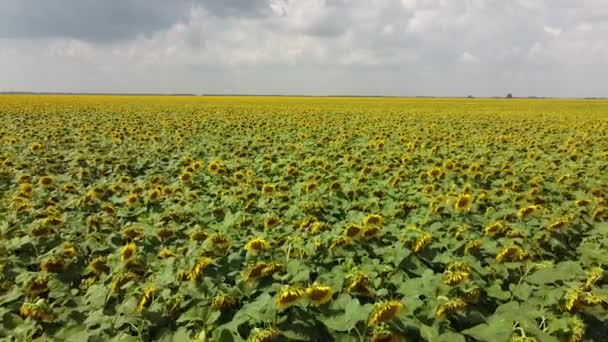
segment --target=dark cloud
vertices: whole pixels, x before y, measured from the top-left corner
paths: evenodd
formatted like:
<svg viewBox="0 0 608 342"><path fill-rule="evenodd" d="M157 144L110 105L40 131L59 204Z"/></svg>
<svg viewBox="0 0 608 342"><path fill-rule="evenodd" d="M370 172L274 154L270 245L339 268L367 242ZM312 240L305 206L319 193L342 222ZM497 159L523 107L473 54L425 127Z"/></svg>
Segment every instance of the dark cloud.
<svg viewBox="0 0 608 342"><path fill-rule="evenodd" d="M271 12L268 0L197 0L193 1L197 5L202 7L209 11L213 15L223 17L256 17L269 15Z"/></svg>
<svg viewBox="0 0 608 342"><path fill-rule="evenodd" d="M583 96L605 96L606 62L608 56L608 5L606 0L471 0L467 1L419 0L0 0L0 89L151 92L362 94L504 95L508 90L517 94Z"/></svg>
<svg viewBox="0 0 608 342"><path fill-rule="evenodd" d="M187 20L193 7L203 8L212 15L221 17L232 16L259 16L269 13L269 8L266 0L109 0L105 1L93 0L3 0L0 4L0 38L12 38L23 39L57 37L78 39L88 41L107 42L128 40L139 35L145 35L164 30L179 22Z"/></svg>

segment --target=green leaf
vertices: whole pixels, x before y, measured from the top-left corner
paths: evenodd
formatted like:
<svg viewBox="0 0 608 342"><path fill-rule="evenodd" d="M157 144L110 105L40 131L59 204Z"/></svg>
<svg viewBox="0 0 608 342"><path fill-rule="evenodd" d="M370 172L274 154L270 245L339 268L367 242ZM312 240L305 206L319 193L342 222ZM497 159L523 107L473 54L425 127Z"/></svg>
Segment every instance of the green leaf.
<svg viewBox="0 0 608 342"><path fill-rule="evenodd" d="M358 299L353 299L346 305L343 313L331 316L322 316L321 320L329 329L336 331L348 331L354 328L358 322L366 321L373 309L371 304L361 305Z"/></svg>
<svg viewBox="0 0 608 342"><path fill-rule="evenodd" d="M463 334L470 336L480 341L491 342L505 342L509 341L512 334L512 328L513 324L512 320L501 318L503 319L496 319L492 320L488 323L483 323L476 326L472 328L462 331Z"/></svg>
<svg viewBox="0 0 608 342"><path fill-rule="evenodd" d="M72 326L65 328L60 329L54 336L57 339L68 342L77 342L88 341L92 333L82 326Z"/></svg>
<svg viewBox="0 0 608 342"><path fill-rule="evenodd" d="M209 307L205 305L195 305L180 315L176 322L180 323L183 322L200 322L205 321L205 317L207 316L209 311Z"/></svg>
<svg viewBox="0 0 608 342"><path fill-rule="evenodd" d="M429 326L422 324L419 329L421 336L425 339L429 341L435 341L438 336L439 336L439 332L436 327L433 326Z"/></svg>
<svg viewBox="0 0 608 342"><path fill-rule="evenodd" d="M398 246L393 246L385 248L382 252L383 263L389 263L397 267L400 265L403 260L408 257L411 253L409 249Z"/></svg>
<svg viewBox="0 0 608 342"><path fill-rule="evenodd" d="M522 283L518 285L514 284L509 284L509 288L515 297L524 301L528 300L532 294L535 288L532 286L526 283Z"/></svg>
<svg viewBox="0 0 608 342"><path fill-rule="evenodd" d="M489 297L495 298L501 300L508 300L511 296L509 292L502 290L502 289L498 284L494 284L488 288L487 287L486 292Z"/></svg>
<svg viewBox="0 0 608 342"><path fill-rule="evenodd" d="M524 279L525 281L536 285L544 285L554 283L558 281L565 281L573 279L576 275L580 273L582 268L580 264L575 262L566 261L558 264L554 267L539 269Z"/></svg>
<svg viewBox="0 0 608 342"><path fill-rule="evenodd" d="M428 341L439 342L466 342L466 337L461 334L453 332L448 332Z"/></svg>
<svg viewBox="0 0 608 342"><path fill-rule="evenodd" d="M190 341L190 336L188 332L185 327L180 327L174 332L170 332L166 334L162 335L164 336L159 339L159 342L173 342Z"/></svg>

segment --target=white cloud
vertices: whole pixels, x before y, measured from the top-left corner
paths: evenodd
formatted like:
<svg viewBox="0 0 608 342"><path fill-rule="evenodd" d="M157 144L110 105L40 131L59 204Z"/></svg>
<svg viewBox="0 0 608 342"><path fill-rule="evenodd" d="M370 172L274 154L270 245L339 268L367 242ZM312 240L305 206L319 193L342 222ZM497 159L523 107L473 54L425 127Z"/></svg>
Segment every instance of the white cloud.
<svg viewBox="0 0 608 342"><path fill-rule="evenodd" d="M461 54L460 60L461 62L468 63L475 63L479 62L479 58L469 52L465 52Z"/></svg>
<svg viewBox="0 0 608 342"><path fill-rule="evenodd" d="M110 29L103 30L103 39L96 39L102 35L91 31L85 35L68 34L59 37L21 36L1 39L0 44L0 73L3 77L2 90L16 89L78 91L160 91L197 92L341 93L402 95L423 94L446 95L501 95L504 89L520 94L533 91L536 95L605 96L603 82L607 72L608 48L608 4L602 0L585 0L584 4L562 0L517 0L511 1L485 0L453 1L439 0L258 0L254 3L235 0L218 3L198 0L200 5L191 8L188 13L173 13L174 22L168 25L165 18L159 19L158 29L145 24L146 34L131 34L125 39L109 39ZM130 25L129 33L144 30Z"/></svg>
<svg viewBox="0 0 608 342"><path fill-rule="evenodd" d="M562 29L548 26L544 26L543 29L544 31L550 35L555 36L560 36L562 32Z"/></svg>

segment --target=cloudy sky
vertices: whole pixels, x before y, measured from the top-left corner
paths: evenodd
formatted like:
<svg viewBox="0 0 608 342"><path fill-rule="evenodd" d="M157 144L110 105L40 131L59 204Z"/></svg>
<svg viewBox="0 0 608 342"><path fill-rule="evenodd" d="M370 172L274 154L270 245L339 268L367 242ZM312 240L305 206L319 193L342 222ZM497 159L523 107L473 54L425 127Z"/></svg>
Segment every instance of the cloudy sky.
<svg viewBox="0 0 608 342"><path fill-rule="evenodd" d="M400 95L487 96L512 94L522 96L608 96L608 1L604 0L105 0L1 0L0 5L0 91L169 92L210 93Z"/></svg>

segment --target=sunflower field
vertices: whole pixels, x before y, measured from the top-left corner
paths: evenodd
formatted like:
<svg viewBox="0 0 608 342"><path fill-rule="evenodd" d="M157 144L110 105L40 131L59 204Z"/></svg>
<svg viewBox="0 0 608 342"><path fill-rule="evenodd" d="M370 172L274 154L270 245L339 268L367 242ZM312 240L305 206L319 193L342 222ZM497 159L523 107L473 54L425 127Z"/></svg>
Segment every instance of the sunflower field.
<svg viewBox="0 0 608 342"><path fill-rule="evenodd" d="M33 96L0 95L0 341L252 341L418 341L443 342L488 341L546 342L607 341L608 325L608 100L432 99L236 97Z"/></svg>

